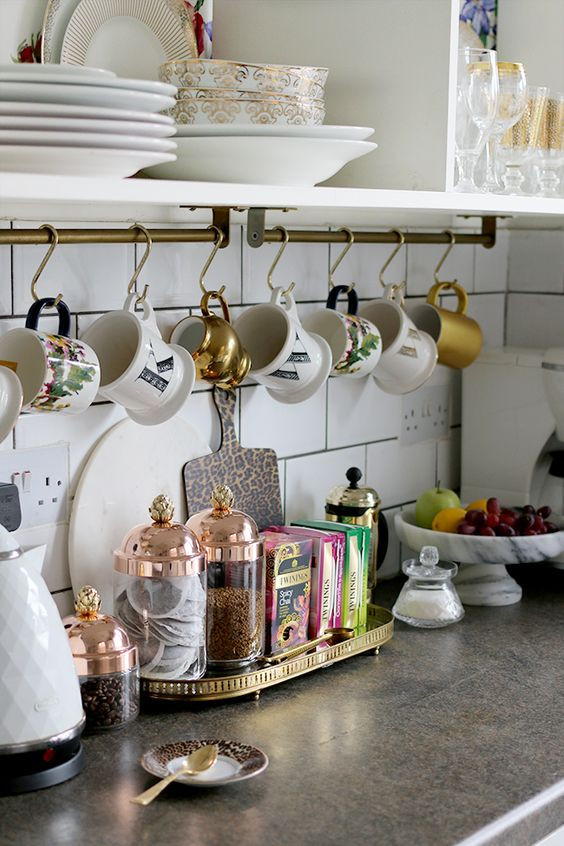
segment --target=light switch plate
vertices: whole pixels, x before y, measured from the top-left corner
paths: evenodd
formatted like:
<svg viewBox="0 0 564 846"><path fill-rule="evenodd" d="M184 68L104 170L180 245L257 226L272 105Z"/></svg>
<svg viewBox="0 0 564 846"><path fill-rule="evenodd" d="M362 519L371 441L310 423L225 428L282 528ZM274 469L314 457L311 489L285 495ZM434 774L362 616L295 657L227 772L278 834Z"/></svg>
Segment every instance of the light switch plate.
<svg viewBox="0 0 564 846"><path fill-rule="evenodd" d="M402 402L402 425L400 435L400 445L408 445L448 436L449 427L449 413L450 391L449 386L445 385L438 386L427 386L404 396Z"/></svg>
<svg viewBox="0 0 564 846"><path fill-rule="evenodd" d="M68 521L69 465L69 445L65 443L40 448L0 451L0 481L15 484L18 490L22 517L20 528L24 529L49 524Z"/></svg>

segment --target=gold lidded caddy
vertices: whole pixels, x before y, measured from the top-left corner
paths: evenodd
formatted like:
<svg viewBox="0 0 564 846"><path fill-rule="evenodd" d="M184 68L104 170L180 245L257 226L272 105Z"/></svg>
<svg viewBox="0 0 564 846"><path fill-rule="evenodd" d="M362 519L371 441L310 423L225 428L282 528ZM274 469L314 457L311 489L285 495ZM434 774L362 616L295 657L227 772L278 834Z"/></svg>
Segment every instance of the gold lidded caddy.
<svg viewBox="0 0 564 846"><path fill-rule="evenodd" d="M216 485L211 496L212 507L192 516L187 524L196 534L206 553L208 561L207 580L207 652L209 664L216 667L233 668L247 665L264 654L265 575L264 542L252 517L233 508L234 496L227 485Z"/></svg>
<svg viewBox="0 0 564 846"><path fill-rule="evenodd" d="M75 667L79 680L87 730L96 730L120 727L137 716L139 709L139 665L138 648L131 640L125 627L116 618L101 613L101 601L98 592L87 584L77 594L75 604L75 614L64 617L63 624L67 633Z"/></svg>
<svg viewBox="0 0 564 846"><path fill-rule="evenodd" d="M173 521L174 507L170 498L162 494L154 498L149 510L153 523L136 526L129 531L114 556L115 582L115 611L139 649L141 677L153 679L199 679L206 671L206 556L196 536L186 525Z"/></svg>

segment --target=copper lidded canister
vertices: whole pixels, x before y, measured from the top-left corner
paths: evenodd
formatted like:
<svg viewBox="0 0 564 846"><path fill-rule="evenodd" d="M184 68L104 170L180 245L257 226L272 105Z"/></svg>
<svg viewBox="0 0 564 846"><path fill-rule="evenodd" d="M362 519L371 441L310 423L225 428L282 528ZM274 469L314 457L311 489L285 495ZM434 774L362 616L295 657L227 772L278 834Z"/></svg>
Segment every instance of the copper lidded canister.
<svg viewBox="0 0 564 846"><path fill-rule="evenodd" d="M201 678L206 668L205 629L206 605L206 556L196 536L185 524L173 522L174 506L169 497L161 495L154 499L149 509L153 522L136 526L125 536L121 546L114 554L115 611L139 649L141 677L149 679L184 680Z"/></svg>
<svg viewBox="0 0 564 846"><path fill-rule="evenodd" d="M381 500L379 494L372 487L360 487L359 483L362 478L362 471L356 467L352 467L347 470L346 475L349 485L341 484L331 489L326 499L325 514L327 520L348 524L365 526L371 529L371 538L368 585L370 594L376 583L376 572L386 553L388 542L388 529L384 515L380 512Z"/></svg>
<svg viewBox="0 0 564 846"><path fill-rule="evenodd" d="M217 485L211 495L212 507L193 515L186 524L197 536L205 551L208 560L207 629L208 664L214 666L227 668L245 666L264 653L265 566L264 561L264 544L254 520L246 514L233 508L234 497L227 485Z"/></svg>
<svg viewBox="0 0 564 846"><path fill-rule="evenodd" d="M75 614L64 618L63 623L67 633L76 671L79 678L83 706L86 718L86 728L94 731L121 727L137 716L139 711L139 666L137 646L132 643L123 625L113 617L100 613L101 602L98 592L88 584L78 592L75 603Z"/></svg>

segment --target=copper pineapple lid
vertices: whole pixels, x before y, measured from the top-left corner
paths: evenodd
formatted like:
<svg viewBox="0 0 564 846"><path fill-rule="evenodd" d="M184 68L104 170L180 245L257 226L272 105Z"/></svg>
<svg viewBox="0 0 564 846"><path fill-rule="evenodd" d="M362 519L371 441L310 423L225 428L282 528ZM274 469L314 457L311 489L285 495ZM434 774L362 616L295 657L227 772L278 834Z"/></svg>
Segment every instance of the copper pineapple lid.
<svg viewBox="0 0 564 846"><path fill-rule="evenodd" d="M131 643L125 628L115 618L100 613L101 600L97 591L88 585L81 588L76 597L75 606L76 614L65 617L63 623L67 633L77 675L82 676L96 676L127 671L138 666L138 653L137 646Z"/></svg>
<svg viewBox="0 0 564 846"><path fill-rule="evenodd" d="M158 495L153 501L149 509L153 523L136 525L125 537L120 548L114 552L114 568L119 571L146 578L164 578L191 575L205 570L206 558L197 537L186 525L172 521L175 506L167 495Z"/></svg>
<svg viewBox="0 0 564 846"><path fill-rule="evenodd" d="M188 520L187 525L196 535L206 551L208 560L218 561L229 560L239 561L255 559L263 555L264 548L263 539L259 533L256 522L244 512L233 509L234 495L228 486L221 484L214 488L211 495L212 507L195 514Z"/></svg>

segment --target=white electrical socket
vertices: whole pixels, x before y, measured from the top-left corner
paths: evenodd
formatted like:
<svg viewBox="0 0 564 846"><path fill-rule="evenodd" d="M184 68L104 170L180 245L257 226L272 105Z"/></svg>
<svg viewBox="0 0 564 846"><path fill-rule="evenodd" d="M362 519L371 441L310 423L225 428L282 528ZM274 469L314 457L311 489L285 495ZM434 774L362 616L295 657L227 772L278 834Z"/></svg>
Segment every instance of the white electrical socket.
<svg viewBox="0 0 564 846"><path fill-rule="evenodd" d="M402 403L402 424L400 436L400 445L407 445L447 436L449 431L449 413L450 391L448 386L427 386L404 396Z"/></svg>
<svg viewBox="0 0 564 846"><path fill-rule="evenodd" d="M16 484L19 494L22 518L21 529L68 521L69 465L69 445L65 443L38 448L0 451L0 481Z"/></svg>

